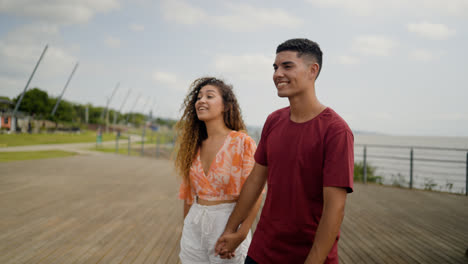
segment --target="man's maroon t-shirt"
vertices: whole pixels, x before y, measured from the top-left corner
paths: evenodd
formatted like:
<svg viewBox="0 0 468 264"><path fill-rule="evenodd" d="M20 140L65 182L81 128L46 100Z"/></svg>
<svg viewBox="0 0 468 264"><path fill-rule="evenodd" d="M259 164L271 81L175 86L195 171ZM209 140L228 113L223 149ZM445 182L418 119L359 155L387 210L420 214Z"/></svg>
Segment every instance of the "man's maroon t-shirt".
<svg viewBox="0 0 468 264"><path fill-rule="evenodd" d="M352 192L354 160L352 132L344 120L335 112L328 107L313 119L303 123L296 123L290 120L290 108L286 107L270 114L265 123L255 157L256 162L268 168L268 190L264 206L248 254L252 258L260 264L275 263L303 263L312 247L316 231L322 214L323 202L323 187L329 186L346 188L348 192ZM338 263L337 248L338 236L329 254L326 263Z"/></svg>

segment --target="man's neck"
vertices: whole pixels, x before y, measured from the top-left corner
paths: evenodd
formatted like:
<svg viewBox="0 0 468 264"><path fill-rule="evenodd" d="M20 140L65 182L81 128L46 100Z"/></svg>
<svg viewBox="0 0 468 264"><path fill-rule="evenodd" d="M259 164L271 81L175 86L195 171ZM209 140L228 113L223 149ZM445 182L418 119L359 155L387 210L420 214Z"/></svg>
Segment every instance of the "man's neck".
<svg viewBox="0 0 468 264"><path fill-rule="evenodd" d="M293 97L289 97L290 107L290 120L297 123L301 123L306 122L314 118L322 112L326 107L325 105L321 104L316 96L314 87L301 94L297 95Z"/></svg>

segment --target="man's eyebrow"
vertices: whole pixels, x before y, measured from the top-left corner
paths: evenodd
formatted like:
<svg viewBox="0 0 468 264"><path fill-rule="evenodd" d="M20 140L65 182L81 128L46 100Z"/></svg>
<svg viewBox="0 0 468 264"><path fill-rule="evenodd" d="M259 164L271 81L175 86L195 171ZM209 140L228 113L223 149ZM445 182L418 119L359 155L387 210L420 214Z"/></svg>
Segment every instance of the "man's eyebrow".
<svg viewBox="0 0 468 264"><path fill-rule="evenodd" d="M286 62L279 63L284 66L285 65L290 65L295 63L291 61L284 61ZM274 62L273 67L278 67L276 63L275 64Z"/></svg>

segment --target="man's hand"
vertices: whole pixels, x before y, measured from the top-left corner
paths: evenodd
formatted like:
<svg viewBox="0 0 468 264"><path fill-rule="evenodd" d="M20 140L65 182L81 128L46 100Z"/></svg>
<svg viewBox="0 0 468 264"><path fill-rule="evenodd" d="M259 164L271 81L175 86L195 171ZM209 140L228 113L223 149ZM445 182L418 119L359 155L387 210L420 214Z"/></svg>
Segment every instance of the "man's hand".
<svg viewBox="0 0 468 264"><path fill-rule="evenodd" d="M231 232L225 231L218 240L215 246L215 255L219 255L222 259L229 259L235 256L235 253L234 253L238 246L242 243L246 236L237 232Z"/></svg>

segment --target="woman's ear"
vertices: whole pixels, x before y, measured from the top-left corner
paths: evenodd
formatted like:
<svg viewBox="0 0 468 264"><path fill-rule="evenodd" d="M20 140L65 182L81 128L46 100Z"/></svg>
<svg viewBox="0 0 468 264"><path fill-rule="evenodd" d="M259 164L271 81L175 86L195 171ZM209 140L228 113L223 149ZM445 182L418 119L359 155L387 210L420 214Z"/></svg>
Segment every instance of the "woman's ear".
<svg viewBox="0 0 468 264"><path fill-rule="evenodd" d="M231 104L224 104L224 112L229 112L231 110L232 106Z"/></svg>

